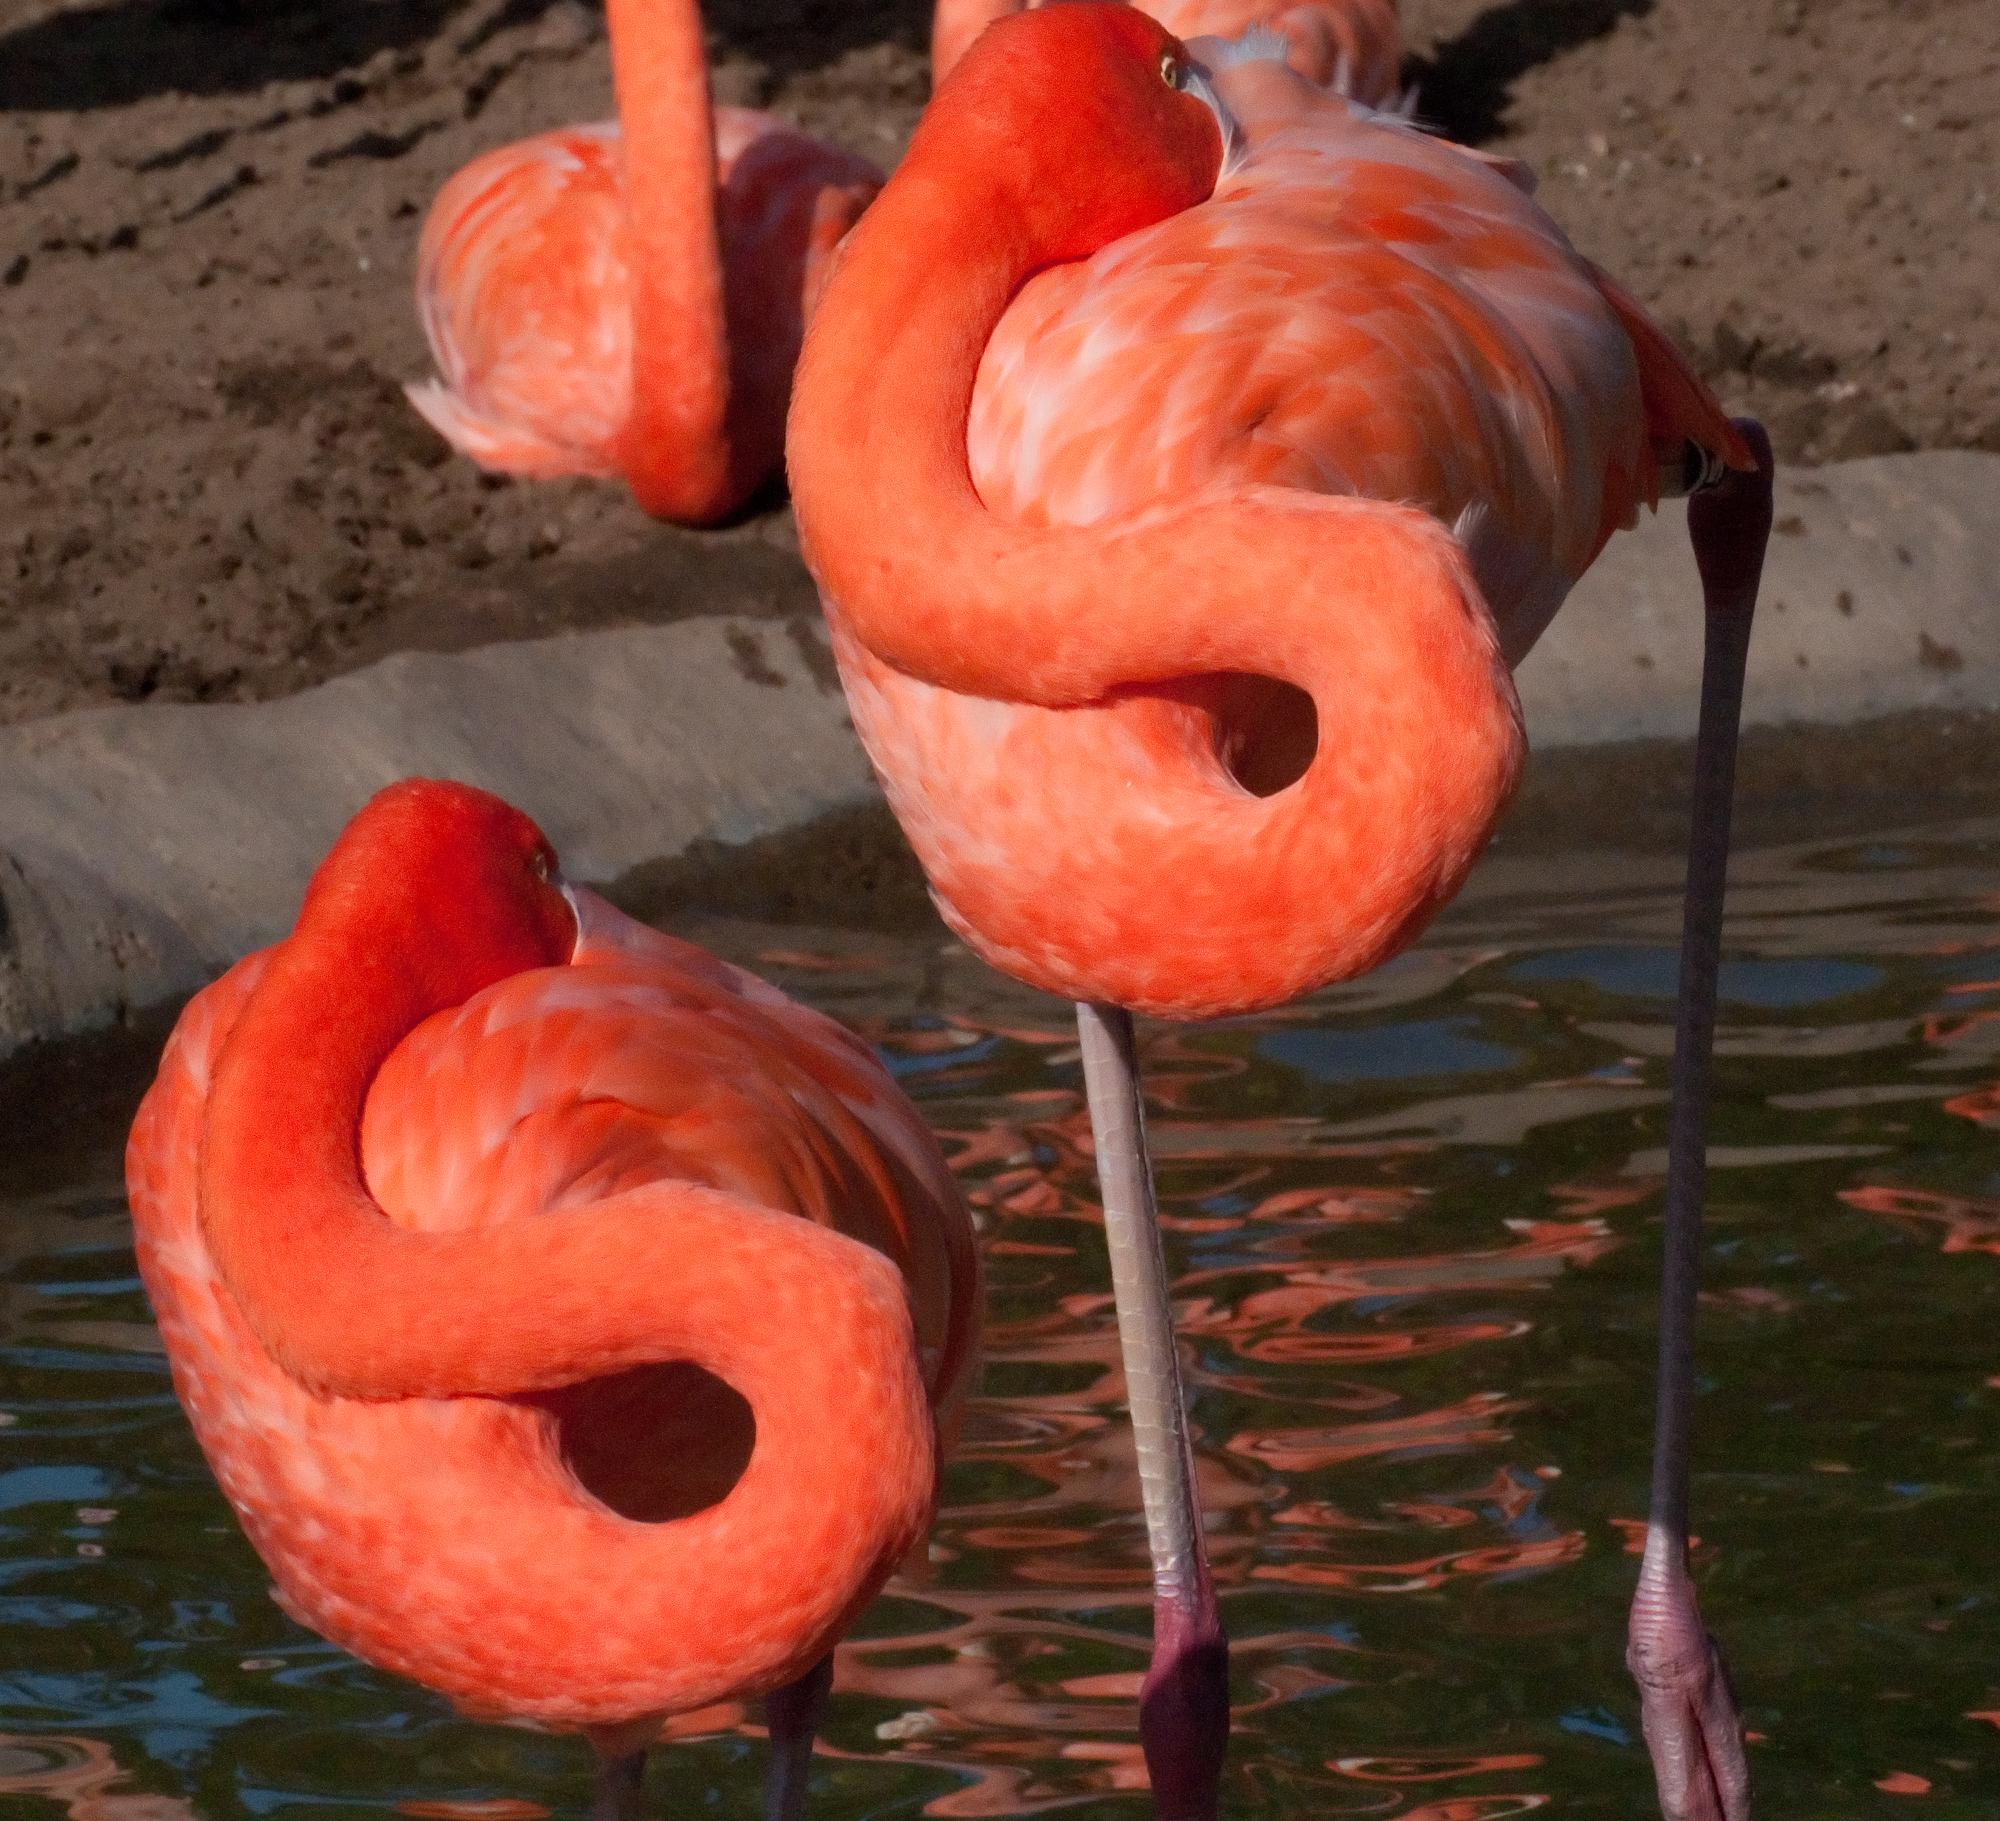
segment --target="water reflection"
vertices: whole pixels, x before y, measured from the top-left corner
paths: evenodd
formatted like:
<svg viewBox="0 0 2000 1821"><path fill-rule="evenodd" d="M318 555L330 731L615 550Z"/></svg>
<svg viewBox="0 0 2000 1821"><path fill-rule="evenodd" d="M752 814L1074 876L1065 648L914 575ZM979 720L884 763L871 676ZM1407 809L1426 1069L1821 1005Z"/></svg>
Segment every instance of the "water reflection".
<svg viewBox="0 0 2000 1821"><path fill-rule="evenodd" d="M62 1735L30 1736L0 1734L0 1795L43 1798L71 1821L195 1821L194 1810L180 1798L121 1792L127 1776L103 1741Z"/></svg>
<svg viewBox="0 0 2000 1821"><path fill-rule="evenodd" d="M1620 1652L1644 1483L1675 910L1672 868L1532 876L1502 865L1421 951L1366 982L1266 1019L1145 1032L1151 1116L1219 1587L1237 1644L1231 1814L1485 1821L1542 1810L1625 1821L1651 1803ZM1704 1606L1731 1644L1768 1812L1842 1818L1921 1796L1930 1815L1983 1815L2000 1780L2000 1621L1991 1592L1999 1511L2000 942L1993 829L1852 843L1746 856L1738 871L1720 1050L1696 1500ZM924 1572L900 1580L843 1650L815 1813L829 1818L1144 1815L1133 1701L1147 1652L1147 1571L1073 1034L1063 1014L932 943L696 931L868 1032L943 1134L981 1226L992 1277L988 1359ZM0 1211L0 1810L101 1821L278 1812L513 1821L576 1810L581 1784L573 1744L469 1723L301 1633L277 1612L185 1433L135 1284L111 1145ZM757 1714L734 1705L683 1718L656 1771L655 1805L746 1811L756 1782Z"/></svg>

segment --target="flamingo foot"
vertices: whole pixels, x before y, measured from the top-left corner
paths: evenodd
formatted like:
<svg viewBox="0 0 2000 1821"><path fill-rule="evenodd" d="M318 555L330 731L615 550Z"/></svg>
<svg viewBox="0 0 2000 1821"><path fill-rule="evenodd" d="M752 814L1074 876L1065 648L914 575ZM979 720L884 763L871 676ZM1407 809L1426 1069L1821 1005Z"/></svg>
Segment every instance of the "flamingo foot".
<svg viewBox="0 0 2000 1821"><path fill-rule="evenodd" d="M1154 1653L1140 1696L1139 1724L1158 1821L1215 1821L1229 1729L1228 1646L1212 1596L1205 1587L1192 1605L1162 1600L1156 1604Z"/></svg>
<svg viewBox="0 0 2000 1821"><path fill-rule="evenodd" d="M830 1652L797 1680L771 1692L765 1699L770 1752L765 1788L764 1821L803 1821L809 1772L815 1737L832 1686L833 1660Z"/></svg>
<svg viewBox="0 0 2000 1821"><path fill-rule="evenodd" d="M641 1748L619 1755L600 1750L591 1821L642 1821L644 1774L647 1752Z"/></svg>
<svg viewBox="0 0 2000 1821"><path fill-rule="evenodd" d="M1739 1705L1719 1645L1705 1627L1685 1567L1662 1569L1653 1561L1644 1569L1630 1615L1627 1662L1641 1694L1643 1730L1653 1765L1664 1821L1749 1821L1749 1781Z"/></svg>

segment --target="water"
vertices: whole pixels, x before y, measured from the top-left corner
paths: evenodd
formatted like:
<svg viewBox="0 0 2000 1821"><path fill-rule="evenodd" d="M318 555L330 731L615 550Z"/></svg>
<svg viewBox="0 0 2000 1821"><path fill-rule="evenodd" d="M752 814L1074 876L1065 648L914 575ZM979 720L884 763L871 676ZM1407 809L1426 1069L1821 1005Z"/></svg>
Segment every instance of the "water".
<svg viewBox="0 0 2000 1821"><path fill-rule="evenodd" d="M1625 1820L1653 1812L1621 1644L1644 1493L1676 907L1667 862L1530 863L1503 855L1423 948L1367 983L1258 1021L1145 1032L1153 1125L1219 1581L1237 1656L1229 1814L1485 1821L1531 1812ZM1930 1816L1989 1816L2000 1774L2000 898L2000 823L1751 854L1737 869L1722 1013L1694 1496L1701 1594L1742 1686L1765 1816L1879 1816L1920 1795ZM118 1179L116 1120L80 1113L9 1164L0 1195L0 1815L160 1821L191 1815L529 1817L582 1811L586 1762L576 1742L458 1720L436 1699L353 1662L285 1620L205 1471L174 1402L134 1272ZM896 1585L845 1647L816 1788L816 1817L1141 1816L1132 1699L1144 1658L1146 1577L1072 1035L1061 1007L1010 988L937 940L715 926L694 932L868 1032L945 1138L983 1227L992 1310L985 1383L948 1481L928 1580ZM659 1812L751 1815L762 1761L750 1714L696 1716L652 1771ZM71 1062L83 1105L130 1103L116 1065Z"/></svg>

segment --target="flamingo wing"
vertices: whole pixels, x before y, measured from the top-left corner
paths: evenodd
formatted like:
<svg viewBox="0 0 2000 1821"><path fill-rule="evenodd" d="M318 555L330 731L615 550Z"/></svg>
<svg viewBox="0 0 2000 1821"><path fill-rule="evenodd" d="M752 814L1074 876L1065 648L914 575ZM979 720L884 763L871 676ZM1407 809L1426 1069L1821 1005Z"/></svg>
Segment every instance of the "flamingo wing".
<svg viewBox="0 0 2000 1821"><path fill-rule="evenodd" d="M629 247L618 169L620 146L615 122L551 131L486 153L459 170L439 192L420 241L416 291L420 318L442 378L410 389L411 402L459 449L488 467L530 476L617 474L616 443L632 406Z"/></svg>
<svg viewBox="0 0 2000 1821"><path fill-rule="evenodd" d="M1629 517L1640 460L1640 380L1629 337L1585 261L1507 174L1399 124L1323 95L1269 61L1224 68L1217 79L1242 122L1248 153L1207 203L1029 283L990 340L973 403L969 442L975 484L994 511L1026 521L1082 523L1224 486L1260 483L1415 503L1463 531L1511 660L1519 661L1596 551L1601 521Z"/></svg>

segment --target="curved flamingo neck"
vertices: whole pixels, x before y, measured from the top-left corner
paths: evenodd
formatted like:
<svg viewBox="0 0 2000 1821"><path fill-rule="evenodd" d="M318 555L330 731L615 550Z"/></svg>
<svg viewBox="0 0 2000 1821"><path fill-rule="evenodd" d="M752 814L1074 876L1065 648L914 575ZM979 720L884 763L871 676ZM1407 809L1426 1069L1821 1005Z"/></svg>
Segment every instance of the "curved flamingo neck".
<svg viewBox="0 0 2000 1821"><path fill-rule="evenodd" d="M1037 269L1087 254L1208 196L1221 154L1213 132L1205 175L1156 143L1181 123L1128 89L1121 113L1074 96L1063 119L1042 118L1064 74L1062 34L1090 29L1082 6L1028 12L993 24L942 89L900 170L852 233L808 333L795 387L787 453L802 549L838 627L894 671L957 694L1056 708L1098 703L1115 691L1231 672L1278 679L1309 693L1317 710L1318 748L1299 782L1266 801L1249 798L1217 763L1168 778L1181 826L1199 831L1202 879L1249 881L1282 860L1319 868L1311 954L1243 996L1261 1005L1375 965L1407 943L1456 889L1510 795L1525 747L1517 700L1464 550L1447 528L1417 508L1261 486L1220 491L1086 526L1025 526L998 520L980 501L968 470L967 423L982 351L1010 298ZM1136 988L1118 967L1094 964L1060 974L1009 966L1041 986L1186 1015L1216 1006ZM979 928L993 956L1036 949ZM996 892L996 920L1021 909Z"/></svg>
<svg viewBox="0 0 2000 1821"><path fill-rule="evenodd" d="M788 466L804 555L817 580L870 651L905 672L959 692L1069 705L1136 678L1109 650L1086 650L1111 621L1133 626L1136 617L1085 611L1111 591L1129 592L1131 579L1100 562L1108 541L1100 533L1003 525L981 503L969 475L966 428L981 355L1004 309L1028 278L1048 266L1076 259L1198 202L1212 192L1223 154L1220 126L1210 120L1197 152L1187 125L1155 101L1162 143L1125 162L1087 93L1067 97L1054 85L1029 108L1018 91L1035 87L1024 26L1056 40L1072 8L1016 14L997 22L957 69L924 118L903 165L852 232L807 333L795 382L787 442Z"/></svg>
<svg viewBox="0 0 2000 1821"><path fill-rule="evenodd" d="M1491 623L1455 538L1427 514L1376 501L1246 487L1087 526L1026 527L998 519L980 501L969 472L966 427L982 352L1006 305L1035 271L1089 254L1208 196L1216 161L1194 191L1174 200L1098 160L1084 164L1059 130L1037 138L987 100L995 58L970 55L928 116L903 166L852 233L807 336L794 390L788 449L793 498L808 566L861 644L899 671L955 692L1051 706L1077 706L1120 688L1224 670L1273 675L1314 691L1329 641L1390 638L1384 619L1430 618L1457 629L1490 684ZM1009 31L1071 10L1019 14L988 31L981 53Z"/></svg>
<svg viewBox="0 0 2000 1821"><path fill-rule="evenodd" d="M731 379L724 269L718 218L715 132L701 19L696 0L607 0L607 20L622 141L623 187L628 218L632 324L632 407L625 431L624 469L635 500L652 515L689 522L717 517L734 505L738 489L730 437Z"/></svg>
<svg viewBox="0 0 2000 1821"><path fill-rule="evenodd" d="M816 1566L820 1648L921 1532L933 1497L935 1436L903 1279L883 1254L809 1220L686 1181L658 1181L561 1214L453 1231L411 1231L390 1224L364 1179L358 1138L365 1099L385 1057L417 1023L514 970L567 960L557 941L495 941L477 891L454 894L442 931L421 901L382 907L371 879L341 876L332 860L316 880L296 932L273 951L216 1060L196 1159L199 1217L209 1253L236 1306L266 1352L293 1379L321 1396L369 1399L524 1395L666 1360L689 1360L733 1386L753 1408L758 1433L749 1468L721 1505L649 1531L655 1571L730 1579L747 1539L761 1536L775 1556L800 1548ZM827 1487L827 1460L859 1463L853 1486Z"/></svg>

